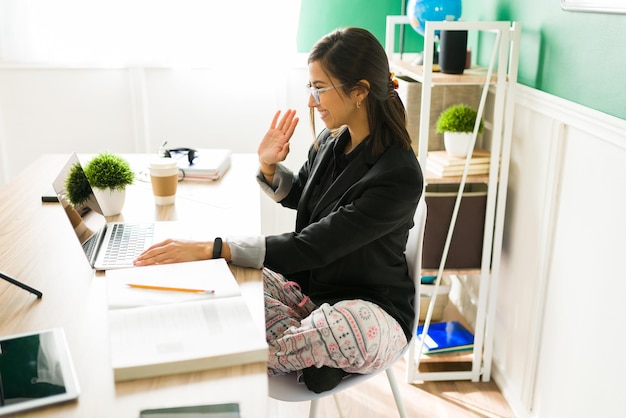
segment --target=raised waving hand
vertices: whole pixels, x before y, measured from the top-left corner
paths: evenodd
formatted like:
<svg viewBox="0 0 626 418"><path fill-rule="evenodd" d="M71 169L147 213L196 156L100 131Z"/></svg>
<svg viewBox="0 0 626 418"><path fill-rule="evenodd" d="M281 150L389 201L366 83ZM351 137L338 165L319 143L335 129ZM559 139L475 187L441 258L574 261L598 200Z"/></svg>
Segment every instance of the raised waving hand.
<svg viewBox="0 0 626 418"><path fill-rule="evenodd" d="M296 116L296 110L288 109L280 119L281 111L277 111L273 118L270 127L261 141L258 147L258 155L261 168L264 173L273 172L275 164L284 160L289 152L289 141L297 125L299 120Z"/></svg>

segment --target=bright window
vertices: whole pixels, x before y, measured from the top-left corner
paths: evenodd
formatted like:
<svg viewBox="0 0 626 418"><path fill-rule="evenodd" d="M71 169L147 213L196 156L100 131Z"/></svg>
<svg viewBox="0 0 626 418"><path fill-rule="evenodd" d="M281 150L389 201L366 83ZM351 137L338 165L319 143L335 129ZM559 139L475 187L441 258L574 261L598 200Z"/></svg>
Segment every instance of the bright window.
<svg viewBox="0 0 626 418"><path fill-rule="evenodd" d="M280 60L296 51L296 36L300 1L293 0L71 0L0 0L0 62L7 64L102 66L155 66L178 67L214 66L228 60L232 63L239 61L253 66Z"/></svg>

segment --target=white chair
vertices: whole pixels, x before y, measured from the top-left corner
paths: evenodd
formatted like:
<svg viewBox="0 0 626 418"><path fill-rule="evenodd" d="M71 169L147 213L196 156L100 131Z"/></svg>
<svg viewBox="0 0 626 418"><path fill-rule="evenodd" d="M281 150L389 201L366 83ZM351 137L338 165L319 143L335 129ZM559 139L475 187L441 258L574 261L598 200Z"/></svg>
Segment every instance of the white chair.
<svg viewBox="0 0 626 418"><path fill-rule="evenodd" d="M402 418L408 418L394 372L393 373L393 364L375 373L361 375L357 374L346 377L338 386L331 390L317 394L307 389L306 385L297 383L295 373L269 377L269 396L274 399L289 402L299 402L310 401L309 418L316 417L319 399L330 395L334 397L340 416L343 416L336 394L363 382L385 371L395 399L399 413ZM423 194L414 217L414 227L410 230L405 253L409 267L409 272L415 283L415 319L419 318L419 288L421 273L422 247L427 209ZM413 345L411 340L398 359L400 359ZM416 340L417 324L416 319L412 335Z"/></svg>

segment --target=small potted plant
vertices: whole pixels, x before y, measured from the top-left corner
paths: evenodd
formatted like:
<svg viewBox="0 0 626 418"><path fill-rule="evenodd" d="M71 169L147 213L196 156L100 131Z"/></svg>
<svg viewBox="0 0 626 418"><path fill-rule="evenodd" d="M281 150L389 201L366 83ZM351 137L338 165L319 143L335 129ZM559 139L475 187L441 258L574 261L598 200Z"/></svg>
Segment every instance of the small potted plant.
<svg viewBox="0 0 626 418"><path fill-rule="evenodd" d="M97 155L87 163L84 169L85 174L102 210L103 216L114 216L120 213L124 203L126 186L133 183L135 176L128 162L122 157L106 152Z"/></svg>
<svg viewBox="0 0 626 418"><path fill-rule="evenodd" d="M436 123L436 133L444 133L444 145L448 154L455 157L465 157L469 150L476 121L478 115L476 110L469 106L464 104L457 104L449 107L441 113ZM484 128L482 119L480 119L478 133L482 133Z"/></svg>

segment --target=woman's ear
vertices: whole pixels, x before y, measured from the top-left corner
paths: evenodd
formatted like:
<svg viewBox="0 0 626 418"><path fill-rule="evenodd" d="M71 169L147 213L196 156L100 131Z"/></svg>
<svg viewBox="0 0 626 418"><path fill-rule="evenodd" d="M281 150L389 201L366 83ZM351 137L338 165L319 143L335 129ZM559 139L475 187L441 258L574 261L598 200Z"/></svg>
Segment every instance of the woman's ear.
<svg viewBox="0 0 626 418"><path fill-rule="evenodd" d="M355 102L359 103L365 100L369 93L370 88L370 84L368 80L363 79L356 83L356 84L352 91L352 96Z"/></svg>

